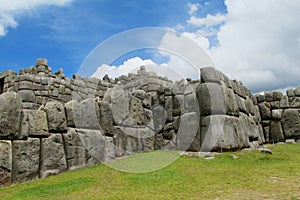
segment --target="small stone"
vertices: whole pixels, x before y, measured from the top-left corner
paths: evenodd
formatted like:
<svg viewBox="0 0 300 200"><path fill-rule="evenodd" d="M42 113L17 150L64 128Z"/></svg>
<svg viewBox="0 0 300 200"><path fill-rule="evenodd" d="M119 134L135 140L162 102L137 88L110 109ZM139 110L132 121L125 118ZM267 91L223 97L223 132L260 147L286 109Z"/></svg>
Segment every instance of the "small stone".
<svg viewBox="0 0 300 200"><path fill-rule="evenodd" d="M269 149L265 148L258 148L258 152L259 151L263 153L271 154L272 156L273 152Z"/></svg>
<svg viewBox="0 0 300 200"><path fill-rule="evenodd" d="M285 142L287 144L296 144L296 143L295 139L286 139Z"/></svg>

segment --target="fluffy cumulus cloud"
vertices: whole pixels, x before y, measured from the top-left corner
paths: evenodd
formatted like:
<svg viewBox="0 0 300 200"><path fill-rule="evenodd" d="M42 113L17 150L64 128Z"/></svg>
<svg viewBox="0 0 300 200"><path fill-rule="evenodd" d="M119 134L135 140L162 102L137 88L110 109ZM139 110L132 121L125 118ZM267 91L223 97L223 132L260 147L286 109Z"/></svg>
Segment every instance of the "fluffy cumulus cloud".
<svg viewBox="0 0 300 200"><path fill-rule="evenodd" d="M208 14L204 17L197 17L198 6L196 10L189 3L189 18L184 27L194 27L194 31L190 32L184 32L184 28L181 34L193 40L206 50L213 60L217 67L231 78L238 79L244 82L247 87L251 88L253 92L258 92L264 90L271 90L290 87L294 87L299 85L300 64L300 58L299 54L300 50L300 1L296 0L283 1L275 0L269 0L265 1L257 0L225 0L225 4L227 8L227 14L222 14L218 13L214 14ZM212 36L216 38L217 44L212 45L210 38ZM204 3L202 9L208 4Z"/></svg>
<svg viewBox="0 0 300 200"><path fill-rule="evenodd" d="M14 18L14 15L17 14L21 13L25 11L29 11L39 6L64 6L70 3L73 0L29 0L31 1L25 0L17 0L19 1L13 0L9 1L5 0L0 0L0 37L6 35L8 27L9 28L16 28L18 25Z"/></svg>
<svg viewBox="0 0 300 200"><path fill-rule="evenodd" d="M225 23L217 34L219 45L211 49L212 56L217 66L223 71L231 77L242 80L246 85L256 92L260 90L272 90L278 88L282 88L299 85L300 63L300 58L299 54L300 50L299 38L300 30L300 1L296 0L283 1L275 0L262 1L260 0L253 0L249 1L245 0L238 1L234 0L225 0L228 12Z"/></svg>
<svg viewBox="0 0 300 200"><path fill-rule="evenodd" d="M188 24L197 26L201 27L202 26L208 27L218 25L226 21L226 16L222 14L218 13L216 15L212 15L208 14L207 16L203 18L199 18L194 16L191 16L189 20L187 22Z"/></svg>
<svg viewBox="0 0 300 200"><path fill-rule="evenodd" d="M104 77L105 74L108 74L110 78L114 78L130 73L136 73L140 66L147 65L156 65L152 60L148 59L144 60L139 57L135 57L127 60L121 65L119 66L110 66L106 64L101 64L103 65L99 66L95 73L91 76L93 77L100 78L100 79Z"/></svg>

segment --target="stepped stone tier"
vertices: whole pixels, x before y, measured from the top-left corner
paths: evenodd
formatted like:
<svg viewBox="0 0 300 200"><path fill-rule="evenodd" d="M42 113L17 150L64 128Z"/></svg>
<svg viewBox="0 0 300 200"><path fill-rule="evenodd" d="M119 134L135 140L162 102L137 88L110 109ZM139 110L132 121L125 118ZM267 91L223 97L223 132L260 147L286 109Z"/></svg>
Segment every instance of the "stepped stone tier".
<svg viewBox="0 0 300 200"><path fill-rule="evenodd" d="M181 80L174 83L166 78L160 77L155 72L147 72L144 65L136 74L130 74L113 79L106 76L101 80L94 78L88 78L73 75L73 79L66 77L61 69L56 73L52 73L46 59L38 59L35 66L20 70L19 74L10 70L0 73L0 186L15 183L28 181L112 160L118 157L160 149L173 150L202 151L230 151L267 143L299 141L300 137L300 87L294 90L288 90L286 97L280 92L268 92L263 95L254 95L239 81L231 80L221 72L211 67L201 69L201 75L200 80Z"/></svg>

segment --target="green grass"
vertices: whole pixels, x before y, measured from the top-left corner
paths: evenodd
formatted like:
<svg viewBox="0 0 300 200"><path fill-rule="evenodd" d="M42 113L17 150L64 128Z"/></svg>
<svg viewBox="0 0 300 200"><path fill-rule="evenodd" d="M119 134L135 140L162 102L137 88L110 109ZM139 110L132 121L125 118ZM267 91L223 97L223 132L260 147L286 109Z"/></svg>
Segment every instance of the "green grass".
<svg viewBox="0 0 300 200"><path fill-rule="evenodd" d="M235 160L228 155L233 153L226 153L219 155L213 160L208 160L192 157L181 157L172 164L160 170L142 174L121 172L104 165L100 165L80 170L72 171L31 182L10 186L0 189L0 199L101 199L215 199L219 197L219 199L286 199L293 200L300 199L300 145L279 145L271 148L274 155L269 155L258 152L234 152L239 158ZM110 166L121 168L128 165L128 163L132 163L132 169L136 169L139 163L144 162L147 166L156 167L156 163L147 162L147 158L157 157L156 154L165 155L165 153L157 152L152 152L141 156L140 154L113 162ZM149 170L147 167L142 170Z"/></svg>

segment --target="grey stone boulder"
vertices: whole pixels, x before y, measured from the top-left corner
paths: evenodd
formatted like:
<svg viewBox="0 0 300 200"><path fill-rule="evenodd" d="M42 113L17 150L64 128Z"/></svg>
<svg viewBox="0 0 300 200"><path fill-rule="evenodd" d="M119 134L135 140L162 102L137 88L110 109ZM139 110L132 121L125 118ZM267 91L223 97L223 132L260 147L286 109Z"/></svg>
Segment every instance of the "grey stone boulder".
<svg viewBox="0 0 300 200"><path fill-rule="evenodd" d="M155 130L154 126L154 122L153 115L152 111L144 108L145 126L152 130Z"/></svg>
<svg viewBox="0 0 300 200"><path fill-rule="evenodd" d="M273 92L265 92L264 94L266 98L267 103L268 102L272 102L273 100Z"/></svg>
<svg viewBox="0 0 300 200"><path fill-rule="evenodd" d="M143 105L144 107L149 109L150 108L152 104L151 100L152 100L151 94L147 93L146 92L145 97L143 100Z"/></svg>
<svg viewBox="0 0 300 200"><path fill-rule="evenodd" d="M173 117L180 116L184 109L184 95L177 95L173 97Z"/></svg>
<svg viewBox="0 0 300 200"><path fill-rule="evenodd" d="M281 99L279 105L280 103L280 108L283 109L289 108L289 100L287 96L286 96Z"/></svg>
<svg viewBox="0 0 300 200"><path fill-rule="evenodd" d="M70 127L75 127L79 125L80 125L81 121L81 104L76 100L72 100L66 103L65 104L65 110L67 122L67 126Z"/></svg>
<svg viewBox="0 0 300 200"><path fill-rule="evenodd" d="M270 142L273 143L284 142L285 140L284 134L283 131L281 124L281 122L279 121L271 121L270 128Z"/></svg>
<svg viewBox="0 0 300 200"><path fill-rule="evenodd" d="M295 96L300 96L300 86L298 87L294 90Z"/></svg>
<svg viewBox="0 0 300 200"><path fill-rule="evenodd" d="M244 129L245 124L244 126L241 121L236 117L232 117L224 115L216 115L214 116L210 116L202 117L200 125L201 127L201 151L225 151L244 148L249 146L249 141L248 136Z"/></svg>
<svg viewBox="0 0 300 200"><path fill-rule="evenodd" d="M105 137L105 151L104 153L103 162L107 162L111 161L115 159L115 150L113 137Z"/></svg>
<svg viewBox="0 0 300 200"><path fill-rule="evenodd" d="M274 91L273 94L273 100L276 101L280 101L283 97L283 96L282 92L278 91Z"/></svg>
<svg viewBox="0 0 300 200"><path fill-rule="evenodd" d="M137 98L132 96L130 102L130 112L129 114L131 121L134 123L130 125L136 125L140 126L145 124L144 114L143 109L142 100L141 100Z"/></svg>
<svg viewBox="0 0 300 200"><path fill-rule="evenodd" d="M266 102L262 103L259 103L259 107L261 115L261 117L263 120L270 119L271 119L271 107L270 103Z"/></svg>
<svg viewBox="0 0 300 200"><path fill-rule="evenodd" d="M63 132L67 130L67 124L65 112L64 107L60 102L54 101L50 101L52 102L48 102L45 106L45 110L47 114L49 131L54 132Z"/></svg>
<svg viewBox="0 0 300 200"><path fill-rule="evenodd" d="M289 98L289 104L291 108L300 108L300 97L291 97L293 98Z"/></svg>
<svg viewBox="0 0 300 200"><path fill-rule="evenodd" d="M30 102L34 103L36 101L36 97L35 96L34 91L30 90L20 90L22 91L18 91L18 93L20 96L22 100L22 102Z"/></svg>
<svg viewBox="0 0 300 200"><path fill-rule="evenodd" d="M125 155L126 138L126 136L124 132L124 128L122 127L115 126L113 131L113 135L114 135L113 139L115 150L115 157L120 157Z"/></svg>
<svg viewBox="0 0 300 200"><path fill-rule="evenodd" d="M258 104L259 103L261 103L265 101L266 99L265 95L261 94L257 94L256 96Z"/></svg>
<svg viewBox="0 0 300 200"><path fill-rule="evenodd" d="M226 87L224 87L225 92L226 96L225 94L226 110L226 114L234 116L239 116L239 110L238 106L236 102L236 98L234 93L233 90Z"/></svg>
<svg viewBox="0 0 300 200"><path fill-rule="evenodd" d="M39 175L39 169L40 147L40 139L36 138L29 138L26 140L17 140L13 141L12 148L12 181L15 183L24 182L33 180L38 179Z"/></svg>
<svg viewBox="0 0 300 200"><path fill-rule="evenodd" d="M204 67L206 68L201 68L200 70L201 78L201 82L204 83L215 83L219 84L221 83L220 79L218 75L218 72L212 67Z"/></svg>
<svg viewBox="0 0 300 200"><path fill-rule="evenodd" d="M0 95L0 138L12 139L18 134L21 116L22 105L20 96L17 93L13 92L7 92Z"/></svg>
<svg viewBox="0 0 300 200"><path fill-rule="evenodd" d="M106 140L105 142L105 137L101 131L99 130L78 129L77 129L76 130L81 141L87 151L88 154L87 159L87 165L92 165L100 163L104 161L105 150Z"/></svg>
<svg viewBox="0 0 300 200"><path fill-rule="evenodd" d="M65 154L64 149L64 145L62 137L62 135L58 134L52 134L47 138L43 138L42 141L41 146L40 177L44 178L51 175L55 175L63 172L67 170L67 166Z"/></svg>
<svg viewBox="0 0 300 200"><path fill-rule="evenodd" d="M187 113L194 112L198 114L199 116L199 105L198 100L196 94L196 92L192 92L192 93L185 94L184 97L184 106L183 113Z"/></svg>
<svg viewBox="0 0 300 200"><path fill-rule="evenodd" d="M281 120L283 111L282 109L275 109L273 110L272 111L272 119L277 120Z"/></svg>
<svg viewBox="0 0 300 200"><path fill-rule="evenodd" d="M49 136L48 125L47 116L45 111L43 110L22 110L21 124L21 128L19 136L20 139L23 139L27 137L27 136L40 137L45 137Z"/></svg>
<svg viewBox="0 0 300 200"><path fill-rule="evenodd" d="M167 114L163 106L159 105L155 105L151 107L152 115L153 113L154 129L157 134L160 130L162 130L165 124L166 124Z"/></svg>
<svg viewBox="0 0 300 200"><path fill-rule="evenodd" d="M286 92L287 96L290 97L295 97L295 94L293 89L288 89Z"/></svg>
<svg viewBox="0 0 300 200"><path fill-rule="evenodd" d="M226 114L226 108L225 95L222 86L221 86L216 83L201 83L197 89L197 96L199 104L200 112L201 116L209 115Z"/></svg>
<svg viewBox="0 0 300 200"><path fill-rule="evenodd" d="M123 125L125 120L128 119L129 113L129 104L130 100L129 93L121 88L122 87L116 87L111 91L112 93L111 98L112 108L112 112L114 120L117 125Z"/></svg>
<svg viewBox="0 0 300 200"><path fill-rule="evenodd" d="M192 113L186 113L182 115L181 114L180 125L177 133L176 142L178 151L179 150L184 150L184 151L189 149L192 143L193 143L194 148L196 145L199 149L195 149L193 150L198 150L200 149L200 137L197 137L198 132L199 124L200 119L198 114L194 112ZM196 142L195 140L196 137Z"/></svg>
<svg viewBox="0 0 300 200"><path fill-rule="evenodd" d="M237 95L236 96L236 102L238 106L240 112L242 112L246 114L250 114L248 112L247 106L246 108L246 100L243 98Z"/></svg>
<svg viewBox="0 0 300 200"><path fill-rule="evenodd" d="M66 155L65 155L67 162L68 169L71 170L82 168L86 166L86 155L87 151L83 143L78 135L78 134L74 128L68 128L67 133L63 134L64 144L66 151Z"/></svg>
<svg viewBox="0 0 300 200"><path fill-rule="evenodd" d="M98 103L100 111L100 125L104 134L107 135L113 136L113 115L111 110L110 107L109 103L105 101L102 101L98 102Z"/></svg>
<svg viewBox="0 0 300 200"><path fill-rule="evenodd" d="M300 139L300 110L296 109L286 109L283 113L282 121L283 129L287 140L288 139Z"/></svg>
<svg viewBox="0 0 300 200"><path fill-rule="evenodd" d="M11 182L12 164L12 148L11 141L5 140L0 140L0 186L9 184Z"/></svg>
<svg viewBox="0 0 300 200"><path fill-rule="evenodd" d="M165 96L165 100L164 105L166 112L166 116L167 114L166 118L167 122L169 122L173 121L173 97L171 96Z"/></svg>
<svg viewBox="0 0 300 200"><path fill-rule="evenodd" d="M81 117L80 128L91 129L99 130L100 128L100 110L97 102L90 98L88 99L86 99L81 102Z"/></svg>
<svg viewBox="0 0 300 200"><path fill-rule="evenodd" d="M134 90L132 94L133 96L139 99L144 100L146 95L145 91L141 90Z"/></svg>

